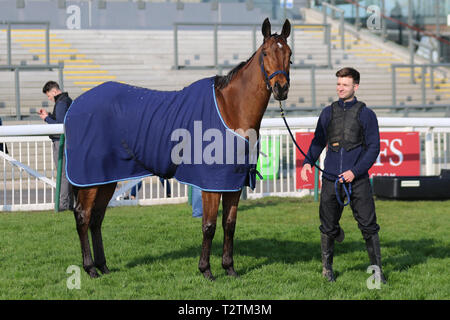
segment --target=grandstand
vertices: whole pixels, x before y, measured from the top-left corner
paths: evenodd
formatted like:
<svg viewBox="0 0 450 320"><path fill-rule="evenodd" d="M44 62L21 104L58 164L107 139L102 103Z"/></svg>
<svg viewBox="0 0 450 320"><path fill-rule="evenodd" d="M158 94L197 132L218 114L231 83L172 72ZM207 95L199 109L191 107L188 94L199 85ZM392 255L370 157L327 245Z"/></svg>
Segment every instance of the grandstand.
<svg viewBox="0 0 450 320"><path fill-rule="evenodd" d="M145 87L163 90L176 90L200 78L226 71L252 55L252 29L243 27L220 27L218 33L218 63L223 66L223 70L191 68L214 64L213 27L180 27L178 33L178 61L190 70L174 70L174 30L100 30L84 29L78 30L50 29L50 63L64 62L64 88L74 98L90 88L105 81L119 81ZM292 87L286 105L301 114L317 115L321 108L335 99L335 84L334 71L345 66L353 66L362 72L362 81L358 96L376 109L377 115L404 116L404 109L393 109L391 64L408 64L410 60L408 50L402 46L383 41L367 32L357 32L348 22L345 27L345 49L341 47L338 20L331 21L331 68L316 68L315 73L315 84L311 84L310 65L328 65L327 44L323 42L325 27L296 26L294 34L295 55L293 63L296 67L291 70ZM450 82L447 68L434 68L434 87L431 87L429 69L424 72L426 79L425 90L422 90L421 69L417 67L413 70L416 83L411 83L411 68L396 68L396 103L398 107L423 105L425 100L425 105L444 105L450 103ZM12 28L12 64L36 65L45 63L45 30ZM49 104L41 92L42 84L49 79L57 79L57 70L49 71L29 71L20 73L20 113L25 117L32 115L40 108ZM14 73L3 71L0 75L0 116L7 121L16 115ZM303 7L294 23L313 24L322 24L322 14L316 10ZM449 116L449 109L429 107L410 111L408 116ZM0 47L6 47L7 39L6 29L0 32ZM416 55L415 63L428 63L425 58ZM271 99L268 116L271 108L277 108L276 102ZM262 39L258 29L256 43L260 44ZM5 64L6 54L0 57L0 64Z"/></svg>

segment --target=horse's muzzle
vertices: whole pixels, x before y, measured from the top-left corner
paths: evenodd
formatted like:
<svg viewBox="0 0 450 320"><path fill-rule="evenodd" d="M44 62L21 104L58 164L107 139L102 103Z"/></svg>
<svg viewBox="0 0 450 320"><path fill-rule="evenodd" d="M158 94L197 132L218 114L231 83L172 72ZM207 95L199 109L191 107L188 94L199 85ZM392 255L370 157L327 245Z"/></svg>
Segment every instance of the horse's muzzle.
<svg viewBox="0 0 450 320"><path fill-rule="evenodd" d="M278 81L277 81L274 86L273 89L274 98L277 100L286 100L288 95L289 87L289 83L287 82L282 86L280 85Z"/></svg>

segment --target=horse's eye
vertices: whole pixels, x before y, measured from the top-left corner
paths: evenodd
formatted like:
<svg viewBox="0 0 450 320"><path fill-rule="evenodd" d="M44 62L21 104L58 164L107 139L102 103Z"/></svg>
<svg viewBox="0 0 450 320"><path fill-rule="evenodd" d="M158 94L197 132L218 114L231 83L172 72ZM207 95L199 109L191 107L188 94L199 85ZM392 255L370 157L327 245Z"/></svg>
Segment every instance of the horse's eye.
<svg viewBox="0 0 450 320"><path fill-rule="evenodd" d="M267 54L264 50L262 53L263 53L263 56L267 56Z"/></svg>
<svg viewBox="0 0 450 320"><path fill-rule="evenodd" d="M294 62L290 61L290 65L291 64Z"/></svg>

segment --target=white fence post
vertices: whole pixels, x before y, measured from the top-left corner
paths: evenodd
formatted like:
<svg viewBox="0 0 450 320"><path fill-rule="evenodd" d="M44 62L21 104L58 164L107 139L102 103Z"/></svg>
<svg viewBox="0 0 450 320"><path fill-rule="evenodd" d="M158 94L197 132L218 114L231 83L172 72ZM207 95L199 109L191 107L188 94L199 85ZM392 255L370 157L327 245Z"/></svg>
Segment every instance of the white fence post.
<svg viewBox="0 0 450 320"><path fill-rule="evenodd" d="M432 128L430 128L425 134L425 165L426 171L425 173L427 176L436 174L435 173L434 166L434 133L432 132Z"/></svg>

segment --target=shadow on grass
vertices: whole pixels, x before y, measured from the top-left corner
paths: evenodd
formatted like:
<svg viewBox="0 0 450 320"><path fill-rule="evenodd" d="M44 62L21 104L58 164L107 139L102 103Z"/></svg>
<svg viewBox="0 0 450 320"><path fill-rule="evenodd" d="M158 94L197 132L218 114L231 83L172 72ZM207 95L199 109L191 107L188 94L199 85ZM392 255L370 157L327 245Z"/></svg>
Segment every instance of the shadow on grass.
<svg viewBox="0 0 450 320"><path fill-rule="evenodd" d="M294 264L300 262L317 261L318 268L321 269L321 263L320 242L316 241L302 242L260 238L248 240L235 240L235 261L237 256L246 256L258 259L258 263L253 263L248 266L241 266L237 271L241 276L265 265L280 263ZM450 249L443 246L439 246L435 240L431 239L421 239L419 240L405 240L382 242L382 259L383 267L389 266L390 270L403 270L415 265L424 263L430 258L437 258L442 259L450 257ZM201 242L196 246L192 246L179 250L172 251L158 255L148 255L140 257L128 263L127 267L132 268L140 265L151 264L159 260L171 260L183 258L199 258L201 250ZM340 255L361 251L366 252L364 242L361 238L361 241L345 241L337 245L335 251L335 256L338 260ZM391 256L383 257L383 248L396 248L402 251L402 256ZM222 253L222 244L218 243L213 243L211 254L212 257L221 257ZM355 265L347 270L360 270L368 267L369 261L367 256L367 261L361 264Z"/></svg>

